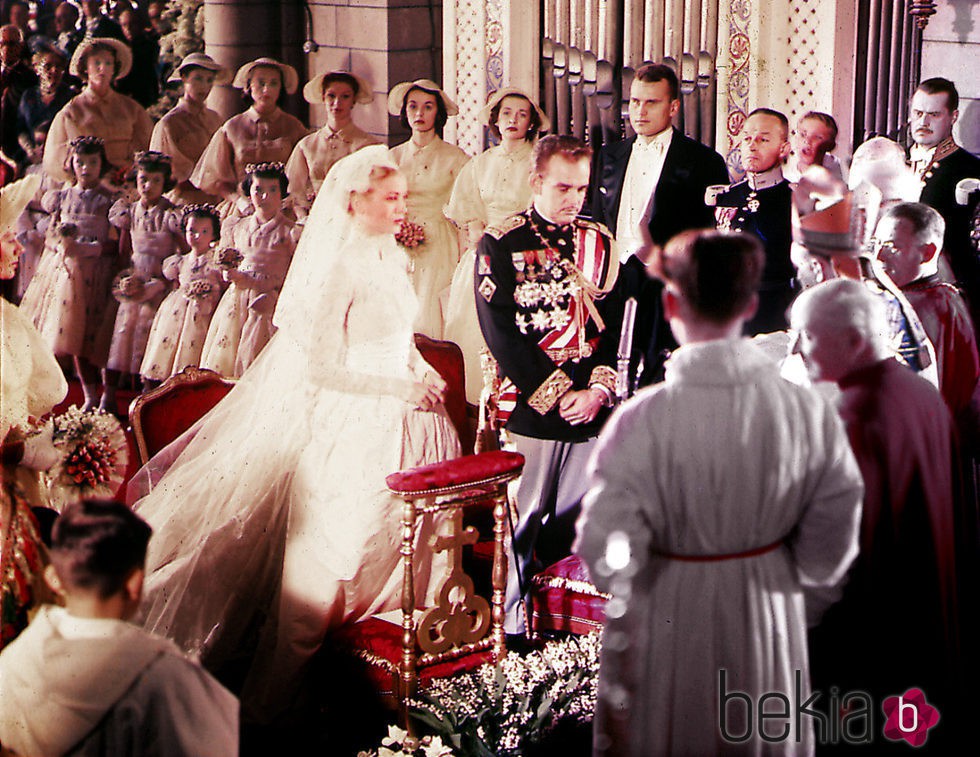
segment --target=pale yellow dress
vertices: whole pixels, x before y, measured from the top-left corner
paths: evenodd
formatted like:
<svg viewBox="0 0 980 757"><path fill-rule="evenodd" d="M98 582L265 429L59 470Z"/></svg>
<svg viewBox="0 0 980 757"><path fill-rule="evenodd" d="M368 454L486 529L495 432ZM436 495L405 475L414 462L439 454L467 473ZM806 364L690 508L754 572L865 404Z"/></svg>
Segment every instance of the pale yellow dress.
<svg viewBox="0 0 980 757"><path fill-rule="evenodd" d="M294 206L307 211L320 188L330 168L339 160L366 146L380 143L377 138L351 123L336 131L325 125L317 131L302 138L293 150L286 167L290 195Z"/></svg>
<svg viewBox="0 0 980 757"><path fill-rule="evenodd" d="M298 141L308 133L308 129L295 117L277 108L270 116L261 116L253 106L246 111L229 119L215 132L191 174L190 180L196 187L209 194L222 195L222 183L231 183L238 187L245 178L245 166L250 163L277 162L286 162Z"/></svg>
<svg viewBox="0 0 980 757"><path fill-rule="evenodd" d="M184 97L154 126L150 140L150 149L164 153L172 157L172 175L178 184L188 181L197 163L216 131L221 127L223 120L217 112L203 105L192 102ZM198 201L204 197L186 196L184 189L178 188L173 191L175 197L188 202Z"/></svg>
<svg viewBox="0 0 980 757"><path fill-rule="evenodd" d="M455 180L469 159L462 150L437 138L421 149L410 140L393 148L390 153L408 181L408 219L424 227L425 239L423 244L407 252L412 259L412 281L419 303L419 314L415 324L416 331L439 340L443 335L443 322L440 298L451 282L460 254L456 230L443 211L450 197Z"/></svg>
<svg viewBox="0 0 980 757"><path fill-rule="evenodd" d="M66 180L70 178L64 167L70 142L80 136L95 136L104 140L107 158L116 169L131 165L134 152L147 149L153 127L152 122L146 110L133 99L112 90L103 98L90 89L85 89L66 104L53 119L45 145L43 164L45 172L58 180Z"/></svg>
<svg viewBox="0 0 980 757"><path fill-rule="evenodd" d="M472 159L459 173L445 214L462 229L476 220L488 227L499 225L510 216L525 211L532 204L529 177L533 142L523 142L519 148L506 153L502 146L493 147ZM462 255L452 280L445 315L444 338L457 344L463 352L465 369L466 399L471 404L478 404L483 382L479 355L486 345L479 326L474 297L475 250L468 250Z"/></svg>

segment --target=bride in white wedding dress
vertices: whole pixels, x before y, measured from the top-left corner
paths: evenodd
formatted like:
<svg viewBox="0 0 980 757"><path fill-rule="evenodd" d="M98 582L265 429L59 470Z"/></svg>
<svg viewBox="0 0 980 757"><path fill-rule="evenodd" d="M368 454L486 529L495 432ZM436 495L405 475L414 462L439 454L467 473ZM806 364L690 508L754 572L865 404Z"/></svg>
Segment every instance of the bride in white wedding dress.
<svg viewBox="0 0 980 757"><path fill-rule="evenodd" d="M150 462L142 472L143 485L167 471L135 508L155 529L148 557L144 622L149 629L170 637L215 669L239 652L248 629L264 619L258 651L245 683L242 702L253 719L269 720L291 703L306 664L332 627L398 606L401 575L399 559L400 503L385 489L386 474L459 455L458 438L441 404L446 384L416 351L411 330L418 305L408 276L408 259L392 237L405 214L406 181L381 147L368 147L337 163L315 201L280 298L274 321L280 330L226 398L185 436ZM422 560L417 578L426 586L430 574L445 567Z"/></svg>

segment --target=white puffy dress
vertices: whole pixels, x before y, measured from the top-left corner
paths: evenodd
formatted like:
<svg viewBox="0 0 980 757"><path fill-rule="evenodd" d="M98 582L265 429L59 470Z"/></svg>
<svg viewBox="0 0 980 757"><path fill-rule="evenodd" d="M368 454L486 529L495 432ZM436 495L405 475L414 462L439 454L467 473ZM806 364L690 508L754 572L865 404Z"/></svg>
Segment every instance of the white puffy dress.
<svg viewBox="0 0 980 757"><path fill-rule="evenodd" d="M143 616L146 628L170 637L213 669L238 653L248 628L265 618L258 656L245 684L244 705L261 717L272 717L289 703L306 663L331 627L400 605L400 502L385 489L386 474L459 455L457 435L443 409L420 411L407 399L413 387L430 368L414 347L412 328L416 307L405 256L390 236L369 236L355 229L326 246L314 222L308 226L283 295L299 294L303 307L289 307L290 318L275 317L279 330L230 394L188 434L149 463L142 476L152 478L160 466L170 469L149 495L138 502L135 509L153 526ZM417 578L426 586L432 565L422 558ZM320 274L304 275L305 268L320 270Z"/></svg>

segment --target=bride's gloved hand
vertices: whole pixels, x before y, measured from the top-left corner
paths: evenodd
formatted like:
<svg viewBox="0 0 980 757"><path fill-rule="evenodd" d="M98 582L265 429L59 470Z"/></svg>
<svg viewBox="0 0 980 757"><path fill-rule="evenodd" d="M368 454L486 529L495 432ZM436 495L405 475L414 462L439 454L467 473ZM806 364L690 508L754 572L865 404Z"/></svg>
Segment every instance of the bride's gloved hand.
<svg viewBox="0 0 980 757"><path fill-rule="evenodd" d="M418 409L426 411L445 401L446 390L448 386L445 380L437 373L433 371L427 371L421 382L414 382L410 398L410 402Z"/></svg>

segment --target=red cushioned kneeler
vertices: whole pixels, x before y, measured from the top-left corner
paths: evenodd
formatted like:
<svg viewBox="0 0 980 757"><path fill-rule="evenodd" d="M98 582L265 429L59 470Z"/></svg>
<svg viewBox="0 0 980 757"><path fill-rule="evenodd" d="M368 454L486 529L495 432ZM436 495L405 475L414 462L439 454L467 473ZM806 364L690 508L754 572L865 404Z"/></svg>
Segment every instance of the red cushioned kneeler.
<svg viewBox="0 0 980 757"><path fill-rule="evenodd" d="M531 626L534 633L545 631L563 631L578 634L585 634L601 629L605 620L605 606L609 595L599 591L592 583L585 567L578 556L572 555L550 566L532 578L530 591L532 610Z"/></svg>
<svg viewBox="0 0 980 757"><path fill-rule="evenodd" d="M394 622L374 617L338 629L331 635L330 646L365 663L365 675L386 701L398 707L403 727L410 729L406 700L434 679L452 676L502 658L506 653L503 629L507 560L504 545L507 516L507 483L520 475L525 460L522 455L494 450L392 474L385 479L390 491L403 499L401 552L403 569L401 620ZM466 573L466 552L479 537L476 529L465 525L464 514L472 508L492 513L493 538L492 547L493 566L488 596L482 596L478 581ZM431 607L418 607L414 579L415 550L425 548L446 552L450 569L439 580L436 594L442 598ZM439 513L442 521L437 536L431 543L415 545L415 529L421 518ZM426 617L431 625L426 633Z"/></svg>

